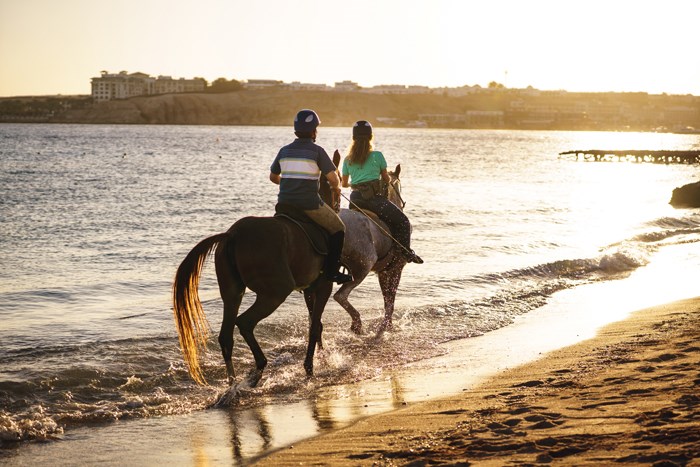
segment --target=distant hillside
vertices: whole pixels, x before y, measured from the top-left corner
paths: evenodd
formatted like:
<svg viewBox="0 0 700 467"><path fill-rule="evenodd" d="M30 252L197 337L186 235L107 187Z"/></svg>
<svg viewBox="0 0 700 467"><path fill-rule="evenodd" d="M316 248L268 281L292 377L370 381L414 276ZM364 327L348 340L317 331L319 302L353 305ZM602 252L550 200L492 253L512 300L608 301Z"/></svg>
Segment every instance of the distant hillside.
<svg viewBox="0 0 700 467"><path fill-rule="evenodd" d="M301 108L311 108L318 111L324 126L348 126L360 119L368 119L378 126L421 126L451 128L490 128L572 130L617 130L697 132L700 127L700 97L690 96L649 95L645 93L587 93L541 92L534 90L486 89L460 97L438 94L376 94L363 92L303 91L278 88L218 93L166 94L95 103L90 96L56 96L0 98L0 122L49 122L54 123L233 125L289 125L293 116Z"/></svg>
<svg viewBox="0 0 700 467"><path fill-rule="evenodd" d="M381 95L362 93L323 92L317 91L254 90L217 94L171 94L110 101L79 109L66 110L51 121L97 123L244 125L288 125L292 117L302 108L312 108L318 112L324 125L333 126L347 126L359 119L367 119L375 122L381 117L396 119L403 123L418 120L420 114L464 113L468 108L464 99L433 95Z"/></svg>

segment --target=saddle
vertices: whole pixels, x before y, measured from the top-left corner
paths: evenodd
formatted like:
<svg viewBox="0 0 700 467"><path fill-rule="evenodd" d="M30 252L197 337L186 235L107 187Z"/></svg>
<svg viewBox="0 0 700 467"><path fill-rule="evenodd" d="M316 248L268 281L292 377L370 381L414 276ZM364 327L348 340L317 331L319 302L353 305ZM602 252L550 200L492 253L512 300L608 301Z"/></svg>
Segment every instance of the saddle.
<svg viewBox="0 0 700 467"><path fill-rule="evenodd" d="M274 217L278 217L286 219L298 226L304 233L311 243L314 250L321 255L327 255L329 251L328 249L330 234L323 228L311 220L302 210L291 205L281 203L277 203L275 207L275 212Z"/></svg>
<svg viewBox="0 0 700 467"><path fill-rule="evenodd" d="M378 215L373 211L370 210L366 208L361 208L357 207L354 203L351 203L349 207L350 210L354 210L355 211L364 213L364 214L376 223L380 223L380 222L385 225L386 225L386 223L380 219Z"/></svg>

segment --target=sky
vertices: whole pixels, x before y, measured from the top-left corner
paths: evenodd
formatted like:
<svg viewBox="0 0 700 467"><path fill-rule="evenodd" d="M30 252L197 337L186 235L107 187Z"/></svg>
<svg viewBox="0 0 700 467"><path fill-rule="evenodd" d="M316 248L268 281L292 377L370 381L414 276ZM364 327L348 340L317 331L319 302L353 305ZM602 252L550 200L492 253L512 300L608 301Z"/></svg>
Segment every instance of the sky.
<svg viewBox="0 0 700 467"><path fill-rule="evenodd" d="M113 73L124 71L185 78L201 77L210 82L217 79L271 79L293 82L329 84L348 79L366 87L385 84L422 85L432 87L488 86L493 80L508 87L577 92L638 92L700 95L700 40L697 33L700 4L697 0L479 0L119 0L0 0L0 97L27 95L91 94L90 80L104 70Z"/></svg>

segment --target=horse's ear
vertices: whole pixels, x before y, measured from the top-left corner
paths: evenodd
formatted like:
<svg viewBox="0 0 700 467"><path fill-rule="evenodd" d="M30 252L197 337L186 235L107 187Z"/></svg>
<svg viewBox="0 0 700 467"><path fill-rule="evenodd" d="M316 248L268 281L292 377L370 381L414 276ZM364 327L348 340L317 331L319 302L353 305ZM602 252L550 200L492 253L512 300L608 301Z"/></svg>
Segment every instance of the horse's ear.
<svg viewBox="0 0 700 467"><path fill-rule="evenodd" d="M401 168L400 164L398 164L395 169L394 172L394 176L398 179L400 174Z"/></svg>
<svg viewBox="0 0 700 467"><path fill-rule="evenodd" d="M336 167L338 167L340 163L341 157L340 153L338 149L336 149L333 156L333 162Z"/></svg>

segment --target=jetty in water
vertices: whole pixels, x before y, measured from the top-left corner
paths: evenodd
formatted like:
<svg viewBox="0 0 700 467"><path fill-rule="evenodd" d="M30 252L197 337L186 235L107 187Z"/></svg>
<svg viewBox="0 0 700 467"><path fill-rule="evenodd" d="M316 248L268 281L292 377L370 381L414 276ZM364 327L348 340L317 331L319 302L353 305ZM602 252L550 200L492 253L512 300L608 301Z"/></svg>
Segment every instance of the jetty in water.
<svg viewBox="0 0 700 467"><path fill-rule="evenodd" d="M693 164L700 163L700 150L604 150L593 149L589 150L577 150L567 151L559 153L559 157L570 155L575 155L577 161L581 156L584 161L621 161L648 162L662 164L670 164L674 163L683 164Z"/></svg>

